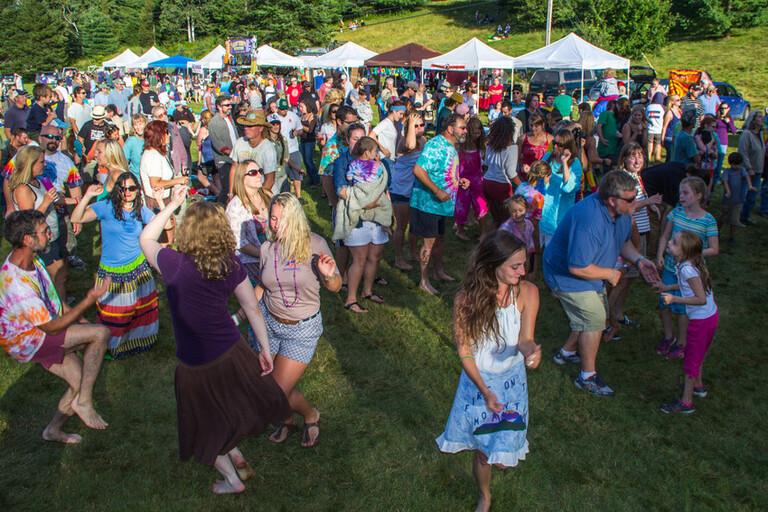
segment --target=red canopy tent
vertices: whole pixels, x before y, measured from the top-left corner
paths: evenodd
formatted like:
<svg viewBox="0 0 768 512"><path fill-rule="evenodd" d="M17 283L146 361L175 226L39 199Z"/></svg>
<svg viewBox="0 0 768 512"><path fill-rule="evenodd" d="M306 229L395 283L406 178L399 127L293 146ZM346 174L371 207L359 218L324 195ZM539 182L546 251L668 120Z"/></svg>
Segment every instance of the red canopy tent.
<svg viewBox="0 0 768 512"><path fill-rule="evenodd" d="M435 51L422 45L414 43L410 43L377 55L365 61L364 64L367 67L390 67L421 68L422 59L428 59L440 55L440 52Z"/></svg>

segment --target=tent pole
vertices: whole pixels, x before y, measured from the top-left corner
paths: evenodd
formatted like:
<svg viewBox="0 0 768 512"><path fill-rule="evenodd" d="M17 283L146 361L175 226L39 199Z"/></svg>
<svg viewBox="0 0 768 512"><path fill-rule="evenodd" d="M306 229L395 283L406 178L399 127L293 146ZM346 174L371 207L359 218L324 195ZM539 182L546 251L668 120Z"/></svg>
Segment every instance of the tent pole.
<svg viewBox="0 0 768 512"><path fill-rule="evenodd" d="M580 103L583 103L584 99L584 66L582 61L581 71L581 75L580 94Z"/></svg>
<svg viewBox="0 0 768 512"><path fill-rule="evenodd" d="M514 66L511 70L511 81L510 94L509 98L511 102L512 99L512 93L514 86Z"/></svg>

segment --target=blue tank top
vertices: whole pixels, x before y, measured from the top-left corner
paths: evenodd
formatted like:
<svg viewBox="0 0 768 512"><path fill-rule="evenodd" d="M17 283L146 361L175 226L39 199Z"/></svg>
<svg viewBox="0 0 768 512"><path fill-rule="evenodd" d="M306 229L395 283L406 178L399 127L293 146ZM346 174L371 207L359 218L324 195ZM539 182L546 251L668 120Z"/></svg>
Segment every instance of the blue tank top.
<svg viewBox="0 0 768 512"><path fill-rule="evenodd" d="M667 130L664 136L664 142L670 142L673 140L675 131L675 126L680 122L680 118L673 113L672 118L667 127Z"/></svg>
<svg viewBox="0 0 768 512"><path fill-rule="evenodd" d="M213 151L211 137L209 136L203 140L201 147L202 162L207 163L214 160L214 153Z"/></svg>

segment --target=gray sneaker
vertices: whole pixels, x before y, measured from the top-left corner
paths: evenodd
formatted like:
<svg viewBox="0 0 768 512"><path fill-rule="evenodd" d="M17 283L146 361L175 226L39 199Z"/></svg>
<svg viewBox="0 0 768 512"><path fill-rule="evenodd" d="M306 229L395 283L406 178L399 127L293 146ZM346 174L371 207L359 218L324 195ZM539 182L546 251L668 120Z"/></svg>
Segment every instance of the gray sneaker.
<svg viewBox="0 0 768 512"><path fill-rule="evenodd" d="M574 381L574 385L578 388L597 396L603 396L607 397L614 396L615 392L606 384L602 380L599 375L597 373L586 379L582 379L580 374Z"/></svg>
<svg viewBox="0 0 768 512"><path fill-rule="evenodd" d="M578 353L571 355L567 355L563 354L559 348L553 358L553 363L560 365L565 365L566 363L579 364L582 362Z"/></svg>

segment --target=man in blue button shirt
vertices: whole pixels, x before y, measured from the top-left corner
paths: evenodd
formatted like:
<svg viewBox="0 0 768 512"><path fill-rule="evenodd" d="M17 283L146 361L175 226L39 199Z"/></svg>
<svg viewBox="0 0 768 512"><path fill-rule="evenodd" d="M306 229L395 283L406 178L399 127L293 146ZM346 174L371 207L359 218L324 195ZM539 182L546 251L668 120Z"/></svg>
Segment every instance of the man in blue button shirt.
<svg viewBox="0 0 768 512"><path fill-rule="evenodd" d="M615 392L601 380L596 371L596 359L602 332L606 325L607 308L605 282L616 286L622 274L617 265L619 256L637 266L645 279L652 284L660 279L654 264L638 251L630 239L636 192L636 180L626 173L614 170L602 178L598 193L593 194L571 208L559 225L544 253L544 281L560 301L569 319L571 330L569 338L553 359L558 365L568 362L581 363L581 372L574 382L577 387L599 396L612 396Z"/></svg>

